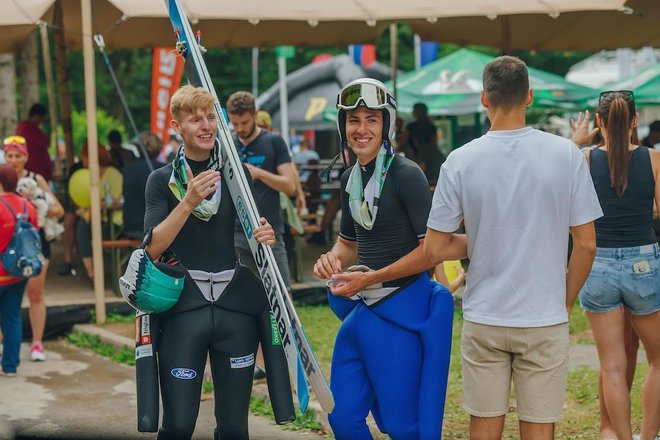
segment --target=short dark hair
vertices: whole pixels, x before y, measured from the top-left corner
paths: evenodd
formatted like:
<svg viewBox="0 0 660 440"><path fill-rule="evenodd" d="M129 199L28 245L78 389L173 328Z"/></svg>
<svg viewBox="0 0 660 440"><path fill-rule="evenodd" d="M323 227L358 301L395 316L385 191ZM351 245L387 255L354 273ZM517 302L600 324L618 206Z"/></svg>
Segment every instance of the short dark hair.
<svg viewBox="0 0 660 440"><path fill-rule="evenodd" d="M425 113L425 114L428 113L428 108L426 104L421 102L416 102L418 103L413 104L413 111L421 111Z"/></svg>
<svg viewBox="0 0 660 440"><path fill-rule="evenodd" d="M120 132L117 130L112 130L108 133L107 137L109 142L112 143L120 143L121 145L122 140L122 136Z"/></svg>
<svg viewBox="0 0 660 440"><path fill-rule="evenodd" d="M4 192L9 193L14 193L16 190L18 178L16 172L12 166L8 164L0 164L0 183Z"/></svg>
<svg viewBox="0 0 660 440"><path fill-rule="evenodd" d="M28 117L31 117L37 115L46 115L48 112L46 108L46 107L39 103L34 103L30 108L28 113Z"/></svg>
<svg viewBox="0 0 660 440"><path fill-rule="evenodd" d="M660 120L654 120L649 126L649 132L652 133L656 132L660 132Z"/></svg>
<svg viewBox="0 0 660 440"><path fill-rule="evenodd" d="M247 112L254 113L256 110L255 98L251 93L244 91L239 91L232 94L229 98L226 105L227 113L235 115L241 115Z"/></svg>
<svg viewBox="0 0 660 440"><path fill-rule="evenodd" d="M486 65L483 74L483 88L489 103L492 107L506 109L510 109L524 104L527 98L529 89L529 80L527 67L523 61L518 58L510 56L500 56Z"/></svg>

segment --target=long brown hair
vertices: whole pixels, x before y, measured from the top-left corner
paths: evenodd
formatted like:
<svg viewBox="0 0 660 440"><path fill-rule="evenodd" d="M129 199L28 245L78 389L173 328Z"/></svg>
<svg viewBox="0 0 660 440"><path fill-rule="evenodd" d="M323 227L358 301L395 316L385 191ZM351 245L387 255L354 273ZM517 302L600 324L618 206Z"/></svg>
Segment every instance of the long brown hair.
<svg viewBox="0 0 660 440"><path fill-rule="evenodd" d="M611 184L618 197L621 197L627 188L629 165L631 154L629 147L631 140L630 131L636 115L633 92L623 91L602 92L599 104L598 113L607 133L606 139L608 162Z"/></svg>

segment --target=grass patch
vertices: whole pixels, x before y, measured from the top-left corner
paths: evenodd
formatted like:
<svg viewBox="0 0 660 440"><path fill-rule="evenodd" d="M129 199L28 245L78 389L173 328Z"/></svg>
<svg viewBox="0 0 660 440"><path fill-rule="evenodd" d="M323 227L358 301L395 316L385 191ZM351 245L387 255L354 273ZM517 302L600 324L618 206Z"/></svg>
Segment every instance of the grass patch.
<svg viewBox="0 0 660 440"><path fill-rule="evenodd" d="M135 365L135 351L126 347L119 348L111 344L103 342L100 340L99 336L90 334L83 332L76 331L68 334L67 339L68 342L81 348L92 350L95 353L108 358L115 362L130 365Z"/></svg>
<svg viewBox="0 0 660 440"><path fill-rule="evenodd" d="M135 323L136 317L134 313L130 314L128 314L112 313L108 315L106 319L106 323Z"/></svg>
<svg viewBox="0 0 660 440"><path fill-rule="evenodd" d="M322 428L316 418L314 411L309 410L302 414L296 408L296 419L292 422L285 425L280 425L283 429L292 431L307 430L319 432ZM265 398L251 397L250 404L250 410L253 414L266 417L274 421L274 415L272 407L269 401Z"/></svg>
<svg viewBox="0 0 660 440"><path fill-rule="evenodd" d="M565 401L564 420L557 424L556 439L589 440L598 438L599 415L598 404L598 371L590 368L583 368L570 372L568 378L568 388ZM455 312L453 331L452 354L450 362L450 371L444 417L443 438L454 439L468 439L469 417L462 408L463 401L460 351L460 340L463 321L462 311L459 307ZM296 308L317 357L322 366L324 372L328 377L334 342L340 323L327 306L300 306ZM572 311L569 329L573 343L593 344L587 317L577 304ZM647 365L639 365L631 394L633 427L634 432L640 432L641 412L641 386L647 374L648 369ZM519 439L518 418L515 412L507 414L503 439L508 440ZM515 406L515 401L512 397L511 403Z"/></svg>
<svg viewBox="0 0 660 440"><path fill-rule="evenodd" d="M316 416L314 412L309 410L303 414L296 408L296 419L292 422L284 425L280 425L284 430L297 431L306 430L318 432L322 430L321 424L316 420ZM250 400L250 411L255 415L265 417L275 422L273 409L268 399L259 397L252 396ZM204 380L202 388L204 394L212 394L214 389L212 380Z"/></svg>

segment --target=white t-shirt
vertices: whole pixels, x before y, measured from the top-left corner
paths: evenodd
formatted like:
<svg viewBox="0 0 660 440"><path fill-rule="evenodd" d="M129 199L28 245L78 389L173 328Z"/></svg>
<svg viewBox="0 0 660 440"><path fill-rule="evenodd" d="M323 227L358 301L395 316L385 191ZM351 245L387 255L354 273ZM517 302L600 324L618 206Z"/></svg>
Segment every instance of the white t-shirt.
<svg viewBox="0 0 660 440"><path fill-rule="evenodd" d="M489 325L512 327L538 327L559 324L568 320L565 308L567 255L568 251L569 227L588 223L603 215L584 156L572 141L528 127L509 131L492 131L452 152L442 166L427 226L440 232L452 232L458 229L463 219L468 239L469 273L463 300L464 317L468 321Z"/></svg>

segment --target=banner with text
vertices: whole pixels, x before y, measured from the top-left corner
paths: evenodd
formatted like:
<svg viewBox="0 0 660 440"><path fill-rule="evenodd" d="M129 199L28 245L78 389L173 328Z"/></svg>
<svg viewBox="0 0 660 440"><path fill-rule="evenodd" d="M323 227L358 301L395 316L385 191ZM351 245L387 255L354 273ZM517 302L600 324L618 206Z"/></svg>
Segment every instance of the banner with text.
<svg viewBox="0 0 660 440"><path fill-rule="evenodd" d="M171 118L169 109L170 99L172 95L179 87L181 82L183 70L183 60L173 48L156 48L153 50L152 71L151 104L151 131L158 135L165 144L169 141L169 122Z"/></svg>

